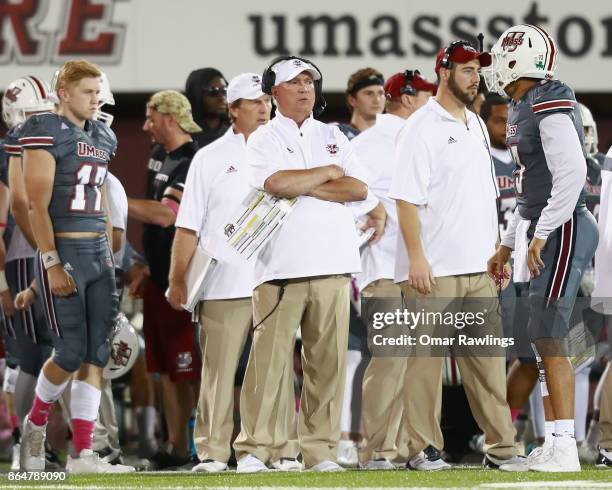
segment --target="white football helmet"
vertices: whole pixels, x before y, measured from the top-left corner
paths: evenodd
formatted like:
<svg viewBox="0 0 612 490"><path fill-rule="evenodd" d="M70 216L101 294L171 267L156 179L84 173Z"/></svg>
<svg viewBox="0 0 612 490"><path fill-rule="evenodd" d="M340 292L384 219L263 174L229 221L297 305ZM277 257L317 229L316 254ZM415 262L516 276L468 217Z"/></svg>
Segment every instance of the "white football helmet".
<svg viewBox="0 0 612 490"><path fill-rule="evenodd" d="M2 116L6 125L10 128L22 123L27 119L28 114L40 112L45 112L53 110L53 104L49 99L49 95L50 91L47 83L39 78L34 76L27 76L17 79L10 83L4 93L2 101Z"/></svg>
<svg viewBox="0 0 612 490"><path fill-rule="evenodd" d="M106 124L110 127L114 119L114 116L108 113L102 111L101 108L106 104L115 105L114 97L109 84L108 78L105 73L102 73L100 80L100 92L99 97L98 110L95 116L96 119Z"/></svg>
<svg viewBox="0 0 612 490"><path fill-rule="evenodd" d="M580 102L579 107L583 124L584 136L584 140L587 153L592 156L598 153L598 142L597 125L589 108Z"/></svg>
<svg viewBox="0 0 612 490"><path fill-rule="evenodd" d="M111 351L109 360L103 371L103 377L110 380L118 378L127 373L133 366L139 354L140 347L138 334L127 318L123 313L119 313L113 326L110 337Z"/></svg>
<svg viewBox="0 0 612 490"><path fill-rule="evenodd" d="M504 90L507 85L520 78L553 79L556 67L558 49L552 37L539 27L522 23L506 30L491 49L492 63L490 67L483 68L481 72L484 77L488 90L507 96Z"/></svg>

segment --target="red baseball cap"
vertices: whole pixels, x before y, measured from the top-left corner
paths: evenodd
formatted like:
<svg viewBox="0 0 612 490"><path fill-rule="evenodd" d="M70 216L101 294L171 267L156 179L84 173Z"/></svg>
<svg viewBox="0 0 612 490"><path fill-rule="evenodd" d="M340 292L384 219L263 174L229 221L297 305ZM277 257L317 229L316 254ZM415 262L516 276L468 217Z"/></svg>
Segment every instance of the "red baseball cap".
<svg viewBox="0 0 612 490"><path fill-rule="evenodd" d="M459 63L466 63L470 61L477 60L479 61L481 67L485 67L490 66L492 61L490 53L486 52L479 52L471 46L467 44L458 44L451 49L449 57L449 61ZM440 49L436 57L435 72L439 73L440 68L446 52L450 45Z"/></svg>
<svg viewBox="0 0 612 490"><path fill-rule="evenodd" d="M437 85L428 81L422 76L418 70L405 70L407 71L397 73L388 78L384 86L385 94L387 98L394 98L399 97L403 94L414 95L418 91L427 91L432 92L435 96L437 89Z"/></svg>

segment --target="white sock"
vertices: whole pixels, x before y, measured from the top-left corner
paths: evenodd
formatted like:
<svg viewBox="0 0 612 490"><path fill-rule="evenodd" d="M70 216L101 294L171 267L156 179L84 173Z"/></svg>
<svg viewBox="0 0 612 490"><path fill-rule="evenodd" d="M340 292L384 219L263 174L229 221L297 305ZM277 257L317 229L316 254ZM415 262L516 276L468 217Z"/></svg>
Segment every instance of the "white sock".
<svg viewBox="0 0 612 490"><path fill-rule="evenodd" d="M552 444L555 430L555 422L553 421L546 421L545 424L545 444L548 445Z"/></svg>
<svg viewBox="0 0 612 490"><path fill-rule="evenodd" d="M75 380L72 384L70 406L71 418L90 421L96 420L100 404L101 395L101 391L88 383L81 381Z"/></svg>
<svg viewBox="0 0 612 490"><path fill-rule="evenodd" d="M46 403L52 403L58 400L66 387L70 380L71 379L66 380L63 384L59 385L54 384L50 381L46 377L43 371L41 371L38 377L36 385L35 392L36 396L42 401Z"/></svg>
<svg viewBox="0 0 612 490"><path fill-rule="evenodd" d="M554 431L555 437L566 438L572 438L573 440L575 434L574 429L575 425L574 423L574 419L561 419L559 420L555 420L554 425Z"/></svg>

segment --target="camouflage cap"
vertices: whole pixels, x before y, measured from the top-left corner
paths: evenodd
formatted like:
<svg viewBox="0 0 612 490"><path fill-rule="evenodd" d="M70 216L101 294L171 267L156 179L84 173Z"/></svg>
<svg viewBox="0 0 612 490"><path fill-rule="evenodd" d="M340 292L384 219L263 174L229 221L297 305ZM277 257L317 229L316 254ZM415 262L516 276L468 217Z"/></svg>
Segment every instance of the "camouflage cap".
<svg viewBox="0 0 612 490"><path fill-rule="evenodd" d="M194 133L201 132L202 128L193 121L191 105L189 101L185 96L178 92L173 90L165 90L156 93L152 96L147 104L147 106L163 114L174 116L179 126L187 133Z"/></svg>

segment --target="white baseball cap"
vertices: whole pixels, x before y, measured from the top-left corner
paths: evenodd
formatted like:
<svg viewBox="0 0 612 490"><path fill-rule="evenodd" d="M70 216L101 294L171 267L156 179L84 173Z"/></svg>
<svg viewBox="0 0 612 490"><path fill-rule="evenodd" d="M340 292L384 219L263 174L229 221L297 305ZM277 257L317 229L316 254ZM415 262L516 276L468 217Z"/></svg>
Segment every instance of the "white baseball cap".
<svg viewBox="0 0 612 490"><path fill-rule="evenodd" d="M292 59L284 60L274 65L272 68L276 75L274 84L277 85L292 80L301 73L305 71L310 73L314 80L318 80L322 77L317 69L311 64L300 59L294 58Z"/></svg>
<svg viewBox="0 0 612 490"><path fill-rule="evenodd" d="M239 99L245 99L254 100L264 95L262 91L261 76L254 73L242 73L231 79L227 88L227 102L230 104Z"/></svg>

